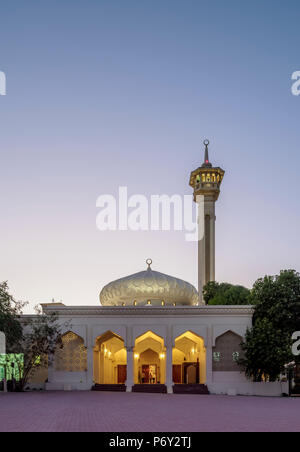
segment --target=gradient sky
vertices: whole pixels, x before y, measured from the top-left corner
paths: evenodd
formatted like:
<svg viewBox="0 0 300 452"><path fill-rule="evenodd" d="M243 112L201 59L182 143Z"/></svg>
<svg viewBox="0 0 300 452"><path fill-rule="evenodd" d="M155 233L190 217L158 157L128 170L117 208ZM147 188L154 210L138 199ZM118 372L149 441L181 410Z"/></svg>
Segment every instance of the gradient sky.
<svg viewBox="0 0 300 452"><path fill-rule="evenodd" d="M217 209L216 240L216 279L251 286L258 277L288 268L300 269L300 223L299 200L300 144L300 98L291 95L291 73L300 69L299 46L300 0L261 0L257 1L223 0L50 0L0 0L0 69L7 75L7 96L0 96L0 151L1 155L0 280L8 280L11 291L18 299L29 300L32 306L40 302L62 301L66 304L87 305L98 304L98 292L109 281L146 268L145 258L152 257L154 269L197 283L197 245L185 241L183 232L99 232L96 227L96 198L103 193L116 194L119 186L127 185L129 194L190 194L189 175L203 160L203 138L211 139L210 153L211 161L226 170Z"/></svg>

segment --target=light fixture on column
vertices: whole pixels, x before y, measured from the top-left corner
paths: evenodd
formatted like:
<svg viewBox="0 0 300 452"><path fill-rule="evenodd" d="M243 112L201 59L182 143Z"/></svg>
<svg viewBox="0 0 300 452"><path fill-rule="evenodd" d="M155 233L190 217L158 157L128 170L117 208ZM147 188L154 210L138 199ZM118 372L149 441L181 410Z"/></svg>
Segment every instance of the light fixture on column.
<svg viewBox="0 0 300 452"><path fill-rule="evenodd" d="M137 359L139 358L139 354L138 353L134 353L134 358Z"/></svg>

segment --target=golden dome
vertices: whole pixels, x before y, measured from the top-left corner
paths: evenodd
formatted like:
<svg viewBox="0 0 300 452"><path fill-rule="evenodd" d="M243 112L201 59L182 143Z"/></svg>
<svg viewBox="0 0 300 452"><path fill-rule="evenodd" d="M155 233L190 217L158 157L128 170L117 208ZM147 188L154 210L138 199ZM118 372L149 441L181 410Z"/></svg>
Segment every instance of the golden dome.
<svg viewBox="0 0 300 452"><path fill-rule="evenodd" d="M147 270L133 274L109 283L103 288L100 294L100 303L104 306L143 306L147 305L151 306L178 305L197 305L199 301L198 293L194 286L187 282L177 278L155 271L151 269L152 260L147 260L148 267Z"/></svg>

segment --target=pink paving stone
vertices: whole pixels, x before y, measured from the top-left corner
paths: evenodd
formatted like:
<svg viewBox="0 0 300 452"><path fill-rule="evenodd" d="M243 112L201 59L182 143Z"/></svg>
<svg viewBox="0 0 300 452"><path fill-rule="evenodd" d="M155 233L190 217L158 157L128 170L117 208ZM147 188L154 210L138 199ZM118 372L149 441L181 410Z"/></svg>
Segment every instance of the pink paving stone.
<svg viewBox="0 0 300 452"><path fill-rule="evenodd" d="M220 431L224 432L269 431L300 431L300 398L273 398L188 395L99 392L40 392L36 393L0 393L0 432L76 432L98 432L187 432L191 431L210 432Z"/></svg>

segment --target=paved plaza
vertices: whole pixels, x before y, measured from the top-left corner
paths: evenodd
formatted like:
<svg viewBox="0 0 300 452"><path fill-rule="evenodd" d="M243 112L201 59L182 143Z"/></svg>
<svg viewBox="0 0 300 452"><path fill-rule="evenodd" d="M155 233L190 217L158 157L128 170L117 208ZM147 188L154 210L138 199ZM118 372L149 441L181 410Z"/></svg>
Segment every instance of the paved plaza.
<svg viewBox="0 0 300 452"><path fill-rule="evenodd" d="M97 392L38 392L36 393L16 393L0 394L0 431L14 432L18 431L47 432L72 432L76 431L85 432L91 431L108 432L140 432L147 431L152 432L227 431L300 431L300 398L271 398L186 395Z"/></svg>

